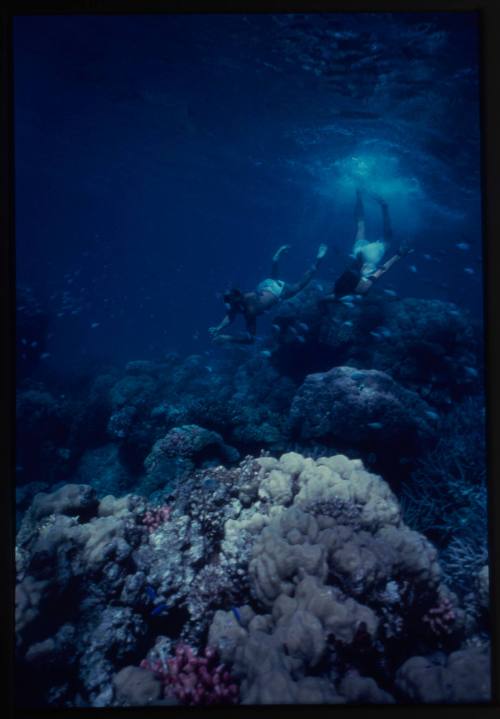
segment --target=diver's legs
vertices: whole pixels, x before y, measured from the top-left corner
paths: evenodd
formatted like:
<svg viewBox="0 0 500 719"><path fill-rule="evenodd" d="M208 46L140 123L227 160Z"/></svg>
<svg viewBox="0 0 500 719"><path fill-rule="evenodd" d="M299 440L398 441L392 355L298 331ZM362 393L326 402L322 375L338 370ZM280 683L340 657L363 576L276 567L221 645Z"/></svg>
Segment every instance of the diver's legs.
<svg viewBox="0 0 500 719"><path fill-rule="evenodd" d="M375 201L380 205L382 213L383 227L383 235L384 243L388 246L392 242L393 238L393 234L391 222L389 213L388 204L380 195L373 193L372 196Z"/></svg>
<svg viewBox="0 0 500 719"><path fill-rule="evenodd" d="M393 237L393 233L389 213L388 206L386 202L382 202L381 206L383 218L383 235L384 241L388 246L392 241Z"/></svg>
<svg viewBox="0 0 500 719"><path fill-rule="evenodd" d="M358 188L356 191L355 214L356 229L355 242L361 241L365 241L365 223L364 208L361 191Z"/></svg>

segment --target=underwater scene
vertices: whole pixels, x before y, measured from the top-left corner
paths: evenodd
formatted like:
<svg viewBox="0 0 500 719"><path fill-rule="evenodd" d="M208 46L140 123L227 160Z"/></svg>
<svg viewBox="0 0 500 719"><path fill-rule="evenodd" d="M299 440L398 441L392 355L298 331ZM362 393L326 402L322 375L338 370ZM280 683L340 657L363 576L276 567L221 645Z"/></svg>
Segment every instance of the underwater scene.
<svg viewBox="0 0 500 719"><path fill-rule="evenodd" d="M485 427L479 35L476 13L324 13L16 16L13 29L16 282L16 592L15 631L17 707L115 707L298 704L467 704L491 702L487 481Z"/></svg>

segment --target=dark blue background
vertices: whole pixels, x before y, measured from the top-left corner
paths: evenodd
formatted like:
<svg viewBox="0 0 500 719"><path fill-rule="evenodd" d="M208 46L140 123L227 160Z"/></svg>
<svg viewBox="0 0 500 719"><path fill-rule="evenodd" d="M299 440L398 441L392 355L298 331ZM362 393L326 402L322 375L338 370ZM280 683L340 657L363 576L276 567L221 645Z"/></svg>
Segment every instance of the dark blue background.
<svg viewBox="0 0 500 719"><path fill-rule="evenodd" d="M391 208L396 239L411 239L417 251L384 277L383 284L409 296L449 299L480 316L482 307L478 58L476 16L470 13L370 14L329 15L176 15L16 17L15 22L15 167L17 283L30 286L51 313L46 363L64 371L101 356L118 361L159 356L170 350L195 353L211 349L207 329L224 315L220 293L235 283L248 290L267 274L272 252L283 242L293 246L283 265L284 279L295 280L312 260L320 241L331 247L321 274L326 289L343 267L352 246L354 190L357 185L385 194ZM366 200L369 237L379 238L381 227L378 206Z"/></svg>

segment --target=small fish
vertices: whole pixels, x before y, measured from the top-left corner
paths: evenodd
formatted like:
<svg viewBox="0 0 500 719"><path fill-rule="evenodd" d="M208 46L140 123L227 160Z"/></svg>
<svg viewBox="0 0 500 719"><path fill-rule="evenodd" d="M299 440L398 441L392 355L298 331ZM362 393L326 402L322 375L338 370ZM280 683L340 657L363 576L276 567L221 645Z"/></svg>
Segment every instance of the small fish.
<svg viewBox="0 0 500 719"><path fill-rule="evenodd" d="M301 343L305 343L306 342L305 338L301 335L297 335L296 337L297 341Z"/></svg>
<svg viewBox="0 0 500 719"><path fill-rule="evenodd" d="M473 268L467 267L465 269L464 267L464 272L471 275L475 274L475 270Z"/></svg>
<svg viewBox="0 0 500 719"><path fill-rule="evenodd" d="M213 371L213 370L212 366L208 365L205 365L206 370L210 373L214 372Z"/></svg>
<svg viewBox="0 0 500 719"><path fill-rule="evenodd" d="M150 612L150 616L157 616L163 612L167 609L167 604L163 602L158 605Z"/></svg>
<svg viewBox="0 0 500 719"><path fill-rule="evenodd" d="M45 352L39 357L43 360L47 359L48 358L51 356L51 353Z"/></svg>
<svg viewBox="0 0 500 719"><path fill-rule="evenodd" d="M268 350L263 350L259 353L263 356L266 357L270 357L272 353Z"/></svg>
<svg viewBox="0 0 500 719"><path fill-rule="evenodd" d="M355 381L367 379L364 373L360 372L353 372L351 375L351 379L352 379Z"/></svg>
<svg viewBox="0 0 500 719"><path fill-rule="evenodd" d="M425 253L427 254L423 254L424 259L428 260L429 261L433 259L433 257L429 254Z"/></svg>
<svg viewBox="0 0 500 719"><path fill-rule="evenodd" d="M383 336L378 332L374 331L370 331L370 334L374 337L378 339L379 339Z"/></svg>
<svg viewBox="0 0 500 719"><path fill-rule="evenodd" d="M91 324L91 328L93 329L98 327L101 324L97 322L95 322Z"/></svg>
<svg viewBox="0 0 500 719"><path fill-rule="evenodd" d="M354 307L354 303L350 302L343 302L344 306L345 306L352 309Z"/></svg>
<svg viewBox="0 0 500 719"><path fill-rule="evenodd" d="M449 311L449 314L453 316L460 316L461 312L458 310L453 309Z"/></svg>
<svg viewBox="0 0 500 719"><path fill-rule="evenodd" d="M346 326L352 327L353 326L353 322L349 320L347 320L342 323L342 324Z"/></svg>
<svg viewBox="0 0 500 719"><path fill-rule="evenodd" d="M231 607L231 610L237 621L240 626L243 626L241 618L241 615L238 608L236 607Z"/></svg>
<svg viewBox="0 0 500 719"><path fill-rule="evenodd" d="M354 297L354 295L350 294L352 295L346 295L340 298L340 301L343 303L350 303L353 301Z"/></svg>
<svg viewBox="0 0 500 719"><path fill-rule="evenodd" d="M383 428L383 424L379 422L370 422L372 423L368 423L367 426L373 429L381 429Z"/></svg>
<svg viewBox="0 0 500 719"><path fill-rule="evenodd" d="M412 273L417 273L418 270L416 266L414 265L410 265L409 268Z"/></svg>
<svg viewBox="0 0 500 719"><path fill-rule="evenodd" d="M302 322L298 322L297 325L297 326L305 332L307 332L309 331L309 327L306 323Z"/></svg>
<svg viewBox="0 0 500 719"><path fill-rule="evenodd" d="M21 341L22 344L25 345L27 344L27 340L24 338L22 338Z"/></svg>
<svg viewBox="0 0 500 719"><path fill-rule="evenodd" d="M439 414L431 410L427 410L425 413L428 417L434 420L439 420Z"/></svg>
<svg viewBox="0 0 500 719"><path fill-rule="evenodd" d="M157 596L156 590L150 585L146 585L146 594L148 595L149 599L153 601Z"/></svg>
<svg viewBox="0 0 500 719"><path fill-rule="evenodd" d="M397 296L397 292L391 289L384 289L383 292L387 295L392 297L396 297Z"/></svg>
<svg viewBox="0 0 500 719"><path fill-rule="evenodd" d="M454 245L459 249L465 251L470 249L470 244L465 242L461 242Z"/></svg>
<svg viewBox="0 0 500 719"><path fill-rule="evenodd" d="M37 341L33 341L31 344L32 349L33 348L36 348L38 346L38 342Z"/></svg>
<svg viewBox="0 0 500 719"><path fill-rule="evenodd" d="M281 328L280 326L276 324L272 324L272 329L273 329L277 332L281 332Z"/></svg>

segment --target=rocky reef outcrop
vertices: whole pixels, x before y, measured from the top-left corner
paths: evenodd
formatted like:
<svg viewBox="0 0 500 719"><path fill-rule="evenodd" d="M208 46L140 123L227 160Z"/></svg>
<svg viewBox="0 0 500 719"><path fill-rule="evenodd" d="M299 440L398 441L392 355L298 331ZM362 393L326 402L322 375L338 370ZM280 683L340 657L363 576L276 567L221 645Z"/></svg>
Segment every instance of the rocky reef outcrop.
<svg viewBox="0 0 500 719"><path fill-rule="evenodd" d="M136 703L137 696L154 703L193 701L207 693L184 689L169 673L178 643L216 652L227 673L227 686L237 685L241 703L318 703L435 701L487 701L490 693L484 681L461 683L462 672L476 672L479 654L483 673L488 665L488 645L484 639L474 651L470 647L478 627L466 622L465 611L444 581L435 548L427 539L404 524L396 496L382 478L366 470L362 462L339 455L314 460L292 452L278 457L246 458L233 468L215 467L195 471L169 495L162 512L137 495L99 498L89 485L65 485L55 492L38 494L26 514L17 537L16 625L18 676L30 682L32 705L75 706L110 706ZM189 670L192 681L202 681L202 652ZM167 687L179 688L174 698L168 694ZM442 658L436 669L435 652ZM132 679L124 689L124 675Z"/></svg>

